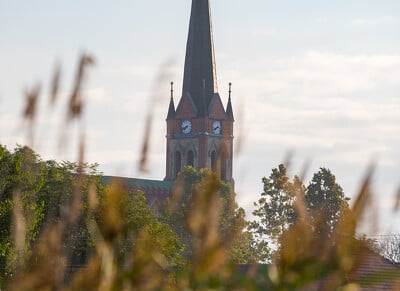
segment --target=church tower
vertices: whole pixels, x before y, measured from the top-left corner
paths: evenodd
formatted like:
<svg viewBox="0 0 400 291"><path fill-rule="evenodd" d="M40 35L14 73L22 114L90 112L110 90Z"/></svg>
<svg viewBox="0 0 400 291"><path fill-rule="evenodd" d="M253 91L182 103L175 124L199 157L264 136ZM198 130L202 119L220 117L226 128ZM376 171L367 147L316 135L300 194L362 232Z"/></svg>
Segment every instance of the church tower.
<svg viewBox="0 0 400 291"><path fill-rule="evenodd" d="M190 165L197 169L208 168L219 174L222 180L233 185L232 169L233 161L233 128L234 118L231 100L231 84L229 84L229 96L227 105L225 110L218 92L212 28L209 0L192 0L191 15L186 52L182 96L176 108L173 97L173 83L171 83L171 97L167 119L167 133L166 176L165 180L173 181L184 166Z"/></svg>

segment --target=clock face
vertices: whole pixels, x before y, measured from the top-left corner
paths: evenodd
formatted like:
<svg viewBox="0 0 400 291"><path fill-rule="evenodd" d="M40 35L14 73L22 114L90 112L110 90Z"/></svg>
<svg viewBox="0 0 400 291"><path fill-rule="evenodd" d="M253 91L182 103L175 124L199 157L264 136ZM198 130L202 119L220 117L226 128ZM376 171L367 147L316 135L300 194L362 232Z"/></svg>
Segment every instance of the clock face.
<svg viewBox="0 0 400 291"><path fill-rule="evenodd" d="M214 121L213 124L213 133L217 135L221 134L221 125L220 121Z"/></svg>
<svg viewBox="0 0 400 291"><path fill-rule="evenodd" d="M192 128L191 122L187 120L186 120L182 122L182 132L186 134L190 133Z"/></svg>

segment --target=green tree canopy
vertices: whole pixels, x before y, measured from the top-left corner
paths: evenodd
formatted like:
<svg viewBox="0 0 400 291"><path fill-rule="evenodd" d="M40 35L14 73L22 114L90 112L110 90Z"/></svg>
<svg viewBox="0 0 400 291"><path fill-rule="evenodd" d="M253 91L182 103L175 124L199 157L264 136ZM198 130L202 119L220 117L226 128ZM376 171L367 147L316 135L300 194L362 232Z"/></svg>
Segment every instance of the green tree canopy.
<svg viewBox="0 0 400 291"><path fill-rule="evenodd" d="M298 177L295 177L292 182L287 175L287 169L282 164L272 170L271 176L262 178L263 186L263 191L259 200L253 204L258 208L252 212L257 219L250 224L250 228L260 239L267 238L271 239L274 243L277 243L282 234L296 221L296 212L294 206L294 202L296 198L296 191L304 191L302 184Z"/></svg>
<svg viewBox="0 0 400 291"><path fill-rule="evenodd" d="M349 211L348 199L344 194L334 175L327 168L321 168L313 177L307 188L303 184L301 180L296 176L292 179L289 178L285 166L281 164L276 168L272 169L272 173L268 178L264 177L262 181L264 189L259 200L255 203L256 209L252 214L257 218L250 224L249 229L257 236L259 241L270 240L279 246L280 239L285 232L295 224L303 208L306 212L306 215L310 217L310 226L317 235L324 236L330 236L340 218L345 211Z"/></svg>
<svg viewBox="0 0 400 291"><path fill-rule="evenodd" d="M320 168L318 172L314 174L312 179L307 188L305 198L306 206L308 211L311 215L312 224L316 233L321 236L325 237L329 237L345 211L349 211L349 206L348 201L351 199L346 197L340 185L336 181L336 179L329 169L324 168Z"/></svg>
<svg viewBox="0 0 400 291"><path fill-rule="evenodd" d="M211 170L205 169L198 171L189 166L184 168L180 174L175 184L172 197L166 203L163 215L166 220L181 238L186 247L185 256L188 258L193 258L196 247L196 243L200 238L201 234L215 229L218 240L227 244L226 248L230 250L230 257L233 262L242 263L246 263L258 260L262 252L256 252L254 248L255 243L252 234L244 231L247 225L245 218L245 211L237 205L234 193L231 186L221 181Z"/></svg>
<svg viewBox="0 0 400 291"><path fill-rule="evenodd" d="M107 185L102 184L96 165L83 165L67 162L43 161L29 147L18 147L12 151L0 145L0 288L3 281L15 277L17 272L22 275L28 268L33 274L35 269L48 270L50 279L55 270L51 270L51 264L78 267L86 264L88 259L95 254L103 242L114 243L115 263L124 266L135 248L151 247L173 267L181 263L181 254L183 246L175 232L165 223L161 222L149 207L143 192L130 193L118 186L117 182ZM55 249L51 248L51 237L61 238L60 245Z"/></svg>
<svg viewBox="0 0 400 291"><path fill-rule="evenodd" d="M80 218L68 230L66 246L70 250L71 262L81 262L89 242L89 237L85 220L87 213L87 198L90 185L94 185L95 191L100 192L102 187L96 167L98 165L84 165L85 174L79 183L81 187L77 189L78 181L78 166L74 163L66 162L58 163L54 161L42 161L39 156L29 148L18 146L11 152L5 147L0 145L0 234L1 238L0 247L0 265L2 279L12 276L16 269L24 260L30 256L34 242L44 229L46 225L54 224L62 220L68 215L66 206L74 191L78 191L81 199L80 209L81 213Z"/></svg>

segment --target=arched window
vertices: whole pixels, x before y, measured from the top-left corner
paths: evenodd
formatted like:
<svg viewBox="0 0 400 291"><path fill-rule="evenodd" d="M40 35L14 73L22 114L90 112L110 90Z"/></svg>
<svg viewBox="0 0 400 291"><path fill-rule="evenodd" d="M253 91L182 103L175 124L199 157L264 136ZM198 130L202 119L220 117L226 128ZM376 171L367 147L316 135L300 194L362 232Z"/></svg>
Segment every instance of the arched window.
<svg viewBox="0 0 400 291"><path fill-rule="evenodd" d="M225 181L227 177L227 155L225 151L223 151L221 157L221 180Z"/></svg>
<svg viewBox="0 0 400 291"><path fill-rule="evenodd" d="M175 154L175 178L176 178L181 170L182 166L182 156L180 152L178 150Z"/></svg>
<svg viewBox="0 0 400 291"><path fill-rule="evenodd" d="M211 156L211 169L212 171L216 171L217 169L217 155L215 151L212 151Z"/></svg>
<svg viewBox="0 0 400 291"><path fill-rule="evenodd" d="M187 154L187 165L190 166L194 167L194 153L191 149Z"/></svg>

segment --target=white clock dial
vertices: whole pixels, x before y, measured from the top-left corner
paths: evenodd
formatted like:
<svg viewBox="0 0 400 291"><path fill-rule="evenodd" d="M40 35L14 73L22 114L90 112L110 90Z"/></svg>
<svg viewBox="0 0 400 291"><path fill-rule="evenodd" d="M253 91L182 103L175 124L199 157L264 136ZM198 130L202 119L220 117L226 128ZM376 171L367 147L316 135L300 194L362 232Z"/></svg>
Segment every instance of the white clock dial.
<svg viewBox="0 0 400 291"><path fill-rule="evenodd" d="M186 134L190 133L192 128L191 122L188 120L186 120L182 122L182 132Z"/></svg>
<svg viewBox="0 0 400 291"><path fill-rule="evenodd" d="M213 133L217 135L221 134L221 125L220 121L214 121L213 124Z"/></svg>

